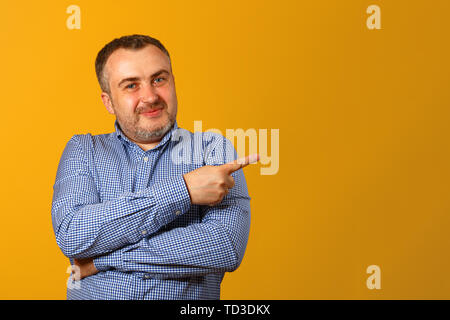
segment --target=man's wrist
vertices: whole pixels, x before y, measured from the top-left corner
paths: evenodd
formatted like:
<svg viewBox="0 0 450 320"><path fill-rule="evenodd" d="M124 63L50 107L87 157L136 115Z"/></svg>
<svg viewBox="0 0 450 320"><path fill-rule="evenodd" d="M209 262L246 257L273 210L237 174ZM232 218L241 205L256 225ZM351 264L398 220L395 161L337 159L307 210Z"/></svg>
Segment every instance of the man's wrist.
<svg viewBox="0 0 450 320"><path fill-rule="evenodd" d="M172 221L176 217L189 211L191 206L191 200L185 180L182 174L176 177L172 178L168 184L156 189L156 193L155 196L157 200L159 211L161 213L160 218L162 218L161 225L164 225Z"/></svg>

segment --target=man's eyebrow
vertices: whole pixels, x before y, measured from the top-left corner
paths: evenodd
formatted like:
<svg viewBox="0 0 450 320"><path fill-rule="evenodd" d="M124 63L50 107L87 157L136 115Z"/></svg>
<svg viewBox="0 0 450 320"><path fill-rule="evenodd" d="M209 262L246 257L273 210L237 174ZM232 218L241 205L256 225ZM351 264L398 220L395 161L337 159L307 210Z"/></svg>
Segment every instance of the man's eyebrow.
<svg viewBox="0 0 450 320"><path fill-rule="evenodd" d="M128 82L138 81L141 79L138 77L128 77L123 79L119 82L118 87L120 87L123 83ZM158 71L151 75L151 78L153 78L162 74L162 73L166 73L169 74L169 70L168 72L166 69L162 69Z"/></svg>
<svg viewBox="0 0 450 320"><path fill-rule="evenodd" d="M156 72L157 73L152 74L151 78L153 78L162 74L162 73L166 73L169 74L169 71L165 70L166 69L162 69Z"/></svg>
<svg viewBox="0 0 450 320"><path fill-rule="evenodd" d="M120 87L123 83L128 82L137 81L141 79L137 77L129 77L124 79L123 79L119 82L118 87Z"/></svg>

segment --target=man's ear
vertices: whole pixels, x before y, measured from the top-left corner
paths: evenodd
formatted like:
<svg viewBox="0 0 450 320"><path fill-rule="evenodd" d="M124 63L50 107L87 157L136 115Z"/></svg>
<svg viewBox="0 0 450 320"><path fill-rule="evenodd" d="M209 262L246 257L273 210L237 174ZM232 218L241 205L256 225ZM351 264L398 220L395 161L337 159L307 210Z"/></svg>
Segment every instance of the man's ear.
<svg viewBox="0 0 450 320"><path fill-rule="evenodd" d="M110 97L108 93L104 92L101 93L101 98L103 103L105 106L107 110L110 114L115 114L114 110L112 106L112 102Z"/></svg>

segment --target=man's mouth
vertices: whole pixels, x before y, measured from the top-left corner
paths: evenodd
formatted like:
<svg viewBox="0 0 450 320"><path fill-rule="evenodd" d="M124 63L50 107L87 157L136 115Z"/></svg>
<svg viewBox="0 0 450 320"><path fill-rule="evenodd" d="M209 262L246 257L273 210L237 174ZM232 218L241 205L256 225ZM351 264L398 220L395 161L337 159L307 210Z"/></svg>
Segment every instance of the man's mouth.
<svg viewBox="0 0 450 320"><path fill-rule="evenodd" d="M164 108L157 108L159 109L154 109L148 110L144 112L141 112L141 114L147 117L151 117L150 118L154 117L158 117L162 112L162 109Z"/></svg>

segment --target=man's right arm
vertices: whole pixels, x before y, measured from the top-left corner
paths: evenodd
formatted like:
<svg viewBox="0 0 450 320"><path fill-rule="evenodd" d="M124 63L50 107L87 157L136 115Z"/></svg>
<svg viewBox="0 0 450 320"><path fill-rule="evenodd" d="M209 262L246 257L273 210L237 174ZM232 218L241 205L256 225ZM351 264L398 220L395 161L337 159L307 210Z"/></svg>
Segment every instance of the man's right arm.
<svg viewBox="0 0 450 320"><path fill-rule="evenodd" d="M95 183L90 171L78 137L75 135L70 139L65 148L59 164L54 187L52 206L52 220L57 243L65 255L70 258L81 259L105 254L129 244L136 243L146 236L153 234L163 226L171 222L179 215L190 210L190 197L186 185L182 176L172 178L163 183L135 192L125 192L114 200L101 202Z"/></svg>

